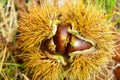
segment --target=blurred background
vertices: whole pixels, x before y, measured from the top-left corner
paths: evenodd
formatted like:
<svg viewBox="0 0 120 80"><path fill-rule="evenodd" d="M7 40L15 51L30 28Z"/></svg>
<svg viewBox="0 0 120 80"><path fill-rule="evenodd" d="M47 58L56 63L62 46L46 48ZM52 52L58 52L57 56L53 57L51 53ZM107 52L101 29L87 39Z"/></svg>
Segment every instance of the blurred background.
<svg viewBox="0 0 120 80"><path fill-rule="evenodd" d="M46 2L49 2L49 4L54 5L63 6L61 5L67 2L68 4L70 0L0 0L0 80L29 80L26 75L27 73L28 72L24 72L24 67L26 67L22 64L20 64L16 63L15 58L15 54L20 51L19 50L16 46L18 46L14 43L16 43L16 37L18 24L18 20L21 13L21 12L23 13L32 6L42 6L40 5ZM108 20L112 21L114 25L113 28L117 33L118 37L116 41L116 44L119 44L117 45L115 53L118 55L112 58L119 64L120 63L120 51L119 47L120 49L119 43L120 45L120 34L119 36L120 30L120 0L85 0L83 1L87 4L89 2L97 4L99 8L104 9L105 9L106 14L108 15L107 18ZM117 78L117 80L120 80L120 69L119 65L118 65L114 71L115 75Z"/></svg>

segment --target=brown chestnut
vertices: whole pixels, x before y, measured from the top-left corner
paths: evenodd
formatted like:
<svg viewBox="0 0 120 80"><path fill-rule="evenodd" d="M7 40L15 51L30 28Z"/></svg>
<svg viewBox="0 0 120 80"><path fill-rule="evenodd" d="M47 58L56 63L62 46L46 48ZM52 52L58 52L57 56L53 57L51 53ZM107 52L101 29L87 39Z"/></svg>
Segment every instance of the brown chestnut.
<svg viewBox="0 0 120 80"><path fill-rule="evenodd" d="M116 78L116 80L120 80L120 66L116 67L114 70L114 74Z"/></svg>
<svg viewBox="0 0 120 80"><path fill-rule="evenodd" d="M47 39L44 41L44 45L43 45L45 49L46 50L50 53L53 54L57 53L56 52L55 48L56 50L56 45L54 43L53 38L49 38L51 39Z"/></svg>
<svg viewBox="0 0 120 80"><path fill-rule="evenodd" d="M92 46L92 44L91 43L84 40L80 39L73 35L71 35L70 38L70 42L68 46L68 53L70 53L76 51L80 51L91 48Z"/></svg>
<svg viewBox="0 0 120 80"><path fill-rule="evenodd" d="M93 47L92 43L91 43L87 40L86 40L83 38L79 38L73 34L72 34L68 31L71 29L71 25L69 24L59 24L56 31L55 36L54 34L53 38L47 39L45 42L45 47L47 51L53 54L59 53L63 55L63 54L68 56L69 53L76 51L82 51L90 48Z"/></svg>
<svg viewBox="0 0 120 80"><path fill-rule="evenodd" d="M68 24L62 24L58 26L55 36L53 37L55 45L56 45L56 52L63 54L67 53L66 52L66 48L69 41L69 34L68 30L70 27L70 25Z"/></svg>

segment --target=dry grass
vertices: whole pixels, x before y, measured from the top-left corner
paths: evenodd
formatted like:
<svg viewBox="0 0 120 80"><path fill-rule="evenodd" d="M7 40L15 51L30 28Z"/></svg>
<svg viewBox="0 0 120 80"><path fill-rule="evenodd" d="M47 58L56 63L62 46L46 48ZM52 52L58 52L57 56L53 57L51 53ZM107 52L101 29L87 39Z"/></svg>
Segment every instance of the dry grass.
<svg viewBox="0 0 120 80"><path fill-rule="evenodd" d="M18 75L21 73L18 69L18 67L19 67L22 65L15 63L14 54L12 53L15 53L14 46L16 45L13 45L17 42L15 40L16 38L16 37L17 25L18 27L17 22L17 13L15 9L14 0L9 0L4 4L0 3L1 4L0 7L0 44L1 42L0 47L0 79L9 80L13 79L14 78L16 80Z"/></svg>

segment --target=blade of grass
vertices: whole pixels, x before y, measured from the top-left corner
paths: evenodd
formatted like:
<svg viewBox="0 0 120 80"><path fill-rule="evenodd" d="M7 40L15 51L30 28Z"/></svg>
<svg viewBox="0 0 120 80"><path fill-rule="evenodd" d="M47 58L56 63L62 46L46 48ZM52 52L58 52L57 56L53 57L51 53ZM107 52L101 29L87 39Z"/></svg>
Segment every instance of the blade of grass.
<svg viewBox="0 0 120 80"><path fill-rule="evenodd" d="M3 54L2 59L0 63L1 64L0 67L0 73L2 69L2 68L5 58L7 50L6 46L3 51Z"/></svg>
<svg viewBox="0 0 120 80"><path fill-rule="evenodd" d="M4 6L6 4L8 0L1 0L1 5Z"/></svg>

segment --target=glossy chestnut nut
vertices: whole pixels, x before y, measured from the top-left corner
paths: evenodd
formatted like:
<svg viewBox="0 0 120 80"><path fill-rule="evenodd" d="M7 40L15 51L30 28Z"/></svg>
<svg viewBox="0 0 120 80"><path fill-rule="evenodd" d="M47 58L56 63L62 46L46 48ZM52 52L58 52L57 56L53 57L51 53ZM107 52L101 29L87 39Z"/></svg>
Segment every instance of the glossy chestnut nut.
<svg viewBox="0 0 120 80"><path fill-rule="evenodd" d="M45 49L46 50L50 53L53 54L57 53L56 52L55 48L56 50L56 45L54 43L53 38L49 38L51 39L47 39L44 41L44 45L43 45Z"/></svg>
<svg viewBox="0 0 120 80"><path fill-rule="evenodd" d="M120 66L116 67L114 70L114 74L116 78L116 80L120 80Z"/></svg>
<svg viewBox="0 0 120 80"><path fill-rule="evenodd" d="M68 46L68 53L70 53L76 51L80 51L88 49L92 47L92 44L91 43L84 40L80 39L73 35L71 35L70 38L70 42Z"/></svg>
<svg viewBox="0 0 120 80"><path fill-rule="evenodd" d="M63 55L67 55L68 57L68 54L72 53L70 52L78 51L82 51L88 49L89 49L94 46L89 42L87 41L83 38L81 39L77 37L69 32L69 29L71 29L71 25L69 24L59 24L57 28L57 30L55 34L52 38L46 40L45 43L46 50L51 53L54 54L58 53Z"/></svg>
<svg viewBox="0 0 120 80"><path fill-rule="evenodd" d="M69 41L69 34L68 30L70 27L70 25L68 24L62 24L58 26L57 31L54 37L53 38L54 42L56 46L56 52L63 54L67 53L66 52L66 48Z"/></svg>

